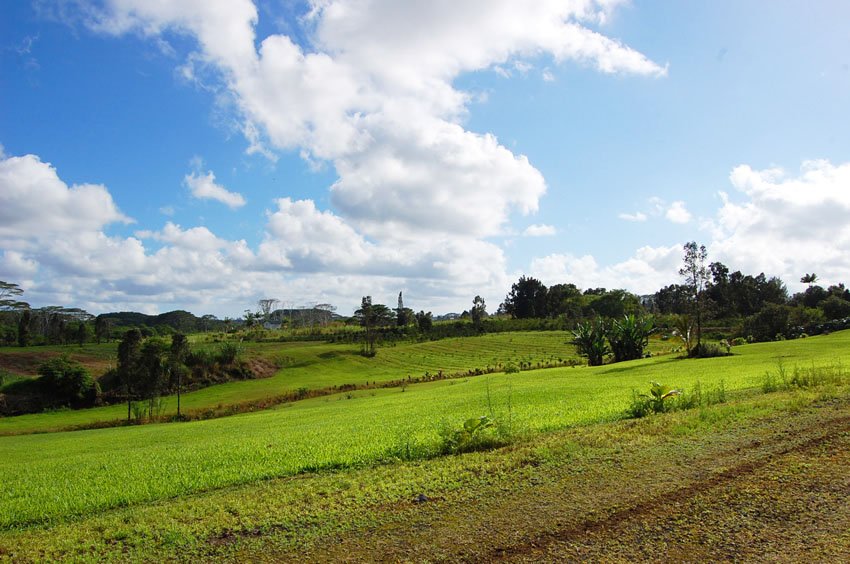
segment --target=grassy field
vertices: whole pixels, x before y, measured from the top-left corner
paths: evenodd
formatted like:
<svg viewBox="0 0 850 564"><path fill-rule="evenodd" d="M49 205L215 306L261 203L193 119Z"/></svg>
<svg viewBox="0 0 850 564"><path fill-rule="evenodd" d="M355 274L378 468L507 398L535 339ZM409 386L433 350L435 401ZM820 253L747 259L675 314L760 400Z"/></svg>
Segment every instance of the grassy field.
<svg viewBox="0 0 850 564"><path fill-rule="evenodd" d="M269 360L282 367L273 377L228 383L184 394L181 401L183 410L198 410L260 400L302 388L319 389L340 385L382 382L439 373L450 374L477 369L495 368L510 363L534 366L578 359L572 346L566 343L570 337L567 332L526 332L493 334L470 338L399 344L380 348L377 357L369 359L359 355L357 345L307 342L281 343L243 343L243 356L248 359L261 358ZM0 435L48 431L126 418L126 404L76 411L65 411L0 418ZM43 356L75 350L71 347L53 347L42 352L40 347L22 350L12 348L0 349L0 354L31 356L35 350ZM163 415L176 414L176 398L170 397L164 400ZM668 350L671 345L654 340L652 349L657 352ZM97 348L102 356L115 349L115 343ZM213 347L217 345L207 344L196 346Z"/></svg>
<svg viewBox="0 0 850 564"><path fill-rule="evenodd" d="M300 473L366 467L407 458L428 458L439 452L442 428L457 428L466 418L490 414L507 427L516 441L544 432L620 419L634 389L647 390L650 380L688 389L699 382L705 390L722 383L729 392L759 389L766 371L777 371L780 360L787 367L849 363L850 331L809 339L741 346L732 357L686 361L669 356L599 367L558 368L427 383L400 388L361 391L295 402L272 410L207 421L0 438L0 475L4 476L0 506L0 529L62 522L70 518L87 517L108 510Z"/></svg>

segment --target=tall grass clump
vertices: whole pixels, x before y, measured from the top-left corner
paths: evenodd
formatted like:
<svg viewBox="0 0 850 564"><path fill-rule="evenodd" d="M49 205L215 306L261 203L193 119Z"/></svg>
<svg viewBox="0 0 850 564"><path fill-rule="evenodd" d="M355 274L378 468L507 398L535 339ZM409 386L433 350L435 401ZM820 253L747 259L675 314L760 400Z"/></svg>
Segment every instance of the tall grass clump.
<svg viewBox="0 0 850 564"><path fill-rule="evenodd" d="M828 365L803 367L796 365L789 372L781 358L777 360L776 371L766 371L762 380L761 388L764 393L814 388L826 385L838 385L848 382L848 372L840 362Z"/></svg>
<svg viewBox="0 0 850 564"><path fill-rule="evenodd" d="M657 382L651 382L649 393L641 394L633 389L632 401L626 410L626 417L631 418L641 418L653 414L690 409L718 404L726 402L726 393L725 384L722 380L716 387L704 391L700 382L696 382L690 390L675 389Z"/></svg>

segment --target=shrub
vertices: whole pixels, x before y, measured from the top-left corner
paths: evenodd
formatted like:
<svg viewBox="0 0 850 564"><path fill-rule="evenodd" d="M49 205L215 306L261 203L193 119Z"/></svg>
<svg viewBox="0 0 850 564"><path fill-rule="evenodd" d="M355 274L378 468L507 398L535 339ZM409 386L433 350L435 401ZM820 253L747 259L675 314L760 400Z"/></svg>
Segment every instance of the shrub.
<svg viewBox="0 0 850 564"><path fill-rule="evenodd" d="M219 347L216 356L216 360L223 365L230 365L234 363L241 353L240 347L236 344L231 342L224 342Z"/></svg>
<svg viewBox="0 0 850 564"><path fill-rule="evenodd" d="M584 322L578 324L573 332L573 343L576 347L578 354L587 358L589 366L595 366L602 365L605 357L610 351L606 341L605 328L600 318L595 319L597 320Z"/></svg>
<svg viewBox="0 0 850 564"><path fill-rule="evenodd" d="M497 447L503 444L494 434L486 431L495 429L496 423L493 418L486 416L468 418L460 428L454 429L445 426L439 431L441 439L440 450L444 453L461 453Z"/></svg>
<svg viewBox="0 0 850 564"><path fill-rule="evenodd" d="M618 362L638 359L643 357L644 351L648 344L648 339L653 329L654 323L651 317L640 317L630 314L625 316L621 320L612 322L608 335L611 350L614 356L614 362Z"/></svg>
<svg viewBox="0 0 850 564"><path fill-rule="evenodd" d="M519 373L520 369L516 364L512 363L507 363L504 368L504 373L508 374Z"/></svg>
<svg viewBox="0 0 850 564"><path fill-rule="evenodd" d="M100 392L99 386L93 380L89 372L78 362L71 360L66 356L62 356L47 361L38 367L39 376L38 385L49 404L76 407L90 406L95 403Z"/></svg>

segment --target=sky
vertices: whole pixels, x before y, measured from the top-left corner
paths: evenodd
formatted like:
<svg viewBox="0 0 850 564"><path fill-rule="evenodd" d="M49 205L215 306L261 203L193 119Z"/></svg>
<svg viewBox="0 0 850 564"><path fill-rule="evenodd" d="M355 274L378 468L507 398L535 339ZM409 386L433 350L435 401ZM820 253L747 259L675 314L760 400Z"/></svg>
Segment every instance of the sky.
<svg viewBox="0 0 850 564"><path fill-rule="evenodd" d="M394 307L400 291L407 307L439 313L466 310L480 294L492 313L521 274L556 283L650 293L679 280L683 243L695 240L731 269L782 277L791 292L801 289L800 276L814 271L823 285L850 279L850 2L687 1L329 0L39 0L2 3L0 10L0 280L20 284L30 304L81 307L93 313L130 310L154 313L178 309L234 317L268 297L291 307L330 302L349 315L365 295Z"/></svg>

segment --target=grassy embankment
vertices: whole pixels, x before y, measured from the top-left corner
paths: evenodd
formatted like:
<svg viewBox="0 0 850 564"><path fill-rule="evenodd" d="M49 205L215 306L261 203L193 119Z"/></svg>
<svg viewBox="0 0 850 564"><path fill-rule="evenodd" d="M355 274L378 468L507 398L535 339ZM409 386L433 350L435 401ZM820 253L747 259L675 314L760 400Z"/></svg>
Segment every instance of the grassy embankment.
<svg viewBox="0 0 850 564"><path fill-rule="evenodd" d="M438 373L451 374L512 363L532 366L561 363L572 359L579 362L572 346L567 344L570 335L566 332L527 332L491 334L478 337L446 339L432 342L404 343L380 348L377 356L371 359L360 356L358 345L307 342L283 343L243 343L243 358L261 358L283 367L272 377L227 383L184 394L181 400L183 412L200 411L249 402L257 402L301 389L315 390L342 385L361 385L385 382ZM0 435L52 431L127 418L126 404L74 411L67 410L5 418L0 418ZM32 355L33 349L0 348L0 356ZM164 398L162 415L167 416L176 413L176 397ZM56 355L73 349L69 347L50 347L41 356ZM652 351L669 351L670 343L653 342ZM115 349L113 345L99 345L102 356ZM214 348L213 344L199 344L192 346Z"/></svg>
<svg viewBox="0 0 850 564"><path fill-rule="evenodd" d="M766 370L776 371L779 357L786 367L848 363L850 332L802 340L738 347L736 356L701 360L680 360L670 356L592 368L559 368L419 384L403 388L367 390L295 402L272 410L207 421L0 438L0 475L4 475L0 519L0 528L41 527L118 508L139 505L240 484L317 471L360 468L405 459L430 458L440 451L441 427L456 428L467 418L490 413L508 429L514 441L528 440L542 432L617 420L630 401L632 389L646 390L651 380L689 389L699 381L706 390L722 382L733 399L738 391L759 388Z"/></svg>

